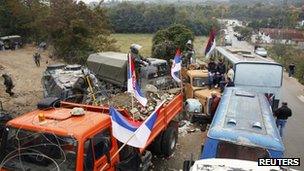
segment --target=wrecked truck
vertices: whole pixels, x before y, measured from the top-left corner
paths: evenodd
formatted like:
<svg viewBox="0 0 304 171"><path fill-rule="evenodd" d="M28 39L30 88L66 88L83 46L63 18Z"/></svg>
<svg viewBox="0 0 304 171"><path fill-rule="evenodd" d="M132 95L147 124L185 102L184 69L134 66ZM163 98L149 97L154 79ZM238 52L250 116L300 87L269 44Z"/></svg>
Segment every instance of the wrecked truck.
<svg viewBox="0 0 304 171"><path fill-rule="evenodd" d="M152 153L167 156L172 155L175 148L178 136L178 126L174 119L182 110L183 96L179 93L171 100L164 103L161 107L156 119L155 123L145 147L141 149L136 148L126 145L121 151L117 151L123 144L117 141L112 134L112 125L108 107L79 104L68 102L61 102L58 108L44 106L44 107L22 115L12 120L7 123L3 134L0 149L0 169L15 170L66 170L64 171L75 170L79 171L86 170L91 170L98 171L104 168L104 170L118 170L125 171L148 170L151 164ZM122 109L118 109L127 119L135 125L141 124L144 120L134 120L127 110ZM82 109L81 112L75 112L75 109Z"/></svg>
<svg viewBox="0 0 304 171"><path fill-rule="evenodd" d="M51 97L55 97L63 100L78 103L89 103L92 99L93 90L95 94L99 92L101 95L101 88L100 84L94 74L88 69L80 65L53 64L48 66L43 74L41 82L42 82L43 92L45 98Z"/></svg>
<svg viewBox="0 0 304 171"><path fill-rule="evenodd" d="M114 94L125 91L127 88L127 71L128 61L127 54L118 52L103 52L99 53L95 53L90 55L87 60L87 65L90 70L95 73L96 76L103 85L106 85L106 89ZM160 89L165 89L169 87L174 84L173 80L169 74L169 66L166 60L159 59L153 58L146 58L150 61L151 65L142 66L140 70L140 76L139 83L143 88L148 84L153 85Z"/></svg>

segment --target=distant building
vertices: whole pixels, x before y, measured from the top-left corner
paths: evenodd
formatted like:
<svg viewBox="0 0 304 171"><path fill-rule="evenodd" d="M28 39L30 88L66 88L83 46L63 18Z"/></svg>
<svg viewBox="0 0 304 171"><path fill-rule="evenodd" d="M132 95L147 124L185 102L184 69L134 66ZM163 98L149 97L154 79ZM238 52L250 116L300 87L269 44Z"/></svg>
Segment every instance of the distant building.
<svg viewBox="0 0 304 171"><path fill-rule="evenodd" d="M303 20L298 23L300 27L304 27L304 20Z"/></svg>
<svg viewBox="0 0 304 171"><path fill-rule="evenodd" d="M258 35L260 38L260 43L268 43L266 44L273 43L277 43L295 45L304 46L304 32L294 29L279 29L265 28L261 28L259 31Z"/></svg>

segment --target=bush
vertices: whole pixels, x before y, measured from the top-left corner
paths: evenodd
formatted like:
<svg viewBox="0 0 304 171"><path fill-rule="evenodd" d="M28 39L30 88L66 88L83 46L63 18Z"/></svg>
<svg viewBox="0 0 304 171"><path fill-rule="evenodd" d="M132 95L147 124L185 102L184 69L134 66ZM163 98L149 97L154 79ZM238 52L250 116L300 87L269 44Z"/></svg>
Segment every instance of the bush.
<svg viewBox="0 0 304 171"><path fill-rule="evenodd" d="M185 45L188 40L194 40L194 35L193 33L190 29L183 25L177 24L178 25L173 25L165 29L159 30L155 35L153 38L152 53L152 57L157 58L164 59L168 61L174 57L177 48L180 48L181 50L185 50Z"/></svg>
<svg viewBox="0 0 304 171"><path fill-rule="evenodd" d="M275 44L274 46L269 49L269 50L271 57L280 63L288 70L288 68L289 64L293 62L294 63L296 64L296 69L295 76L299 81L300 83L304 84L304 57L303 50L297 49L292 46L288 45L279 44Z"/></svg>

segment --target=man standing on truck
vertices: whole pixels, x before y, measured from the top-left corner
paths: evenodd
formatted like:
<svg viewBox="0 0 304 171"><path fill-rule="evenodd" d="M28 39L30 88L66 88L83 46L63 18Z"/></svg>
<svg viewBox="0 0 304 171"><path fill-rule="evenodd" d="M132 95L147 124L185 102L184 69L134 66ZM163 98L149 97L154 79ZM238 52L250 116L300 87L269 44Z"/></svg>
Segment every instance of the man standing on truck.
<svg viewBox="0 0 304 171"><path fill-rule="evenodd" d="M292 112L290 108L288 108L288 106L287 102L282 102L282 106L274 111L274 115L276 118L276 124L279 130L280 135L283 139L283 130L286 124L288 118L292 116Z"/></svg>
<svg viewBox="0 0 304 171"><path fill-rule="evenodd" d="M7 93L11 96L15 95L14 94L12 91L12 90L14 87L14 86L13 82L10 76L6 74L3 74L2 76L4 79L4 84L6 87L6 93Z"/></svg>
<svg viewBox="0 0 304 171"><path fill-rule="evenodd" d="M193 47L192 40L188 40L186 44L186 51L182 54L184 54L183 57L184 60L183 61L182 65L186 67L187 67L191 64L194 64L196 61L195 56L195 52Z"/></svg>
<svg viewBox="0 0 304 171"><path fill-rule="evenodd" d="M130 54L133 61L134 61L135 67L136 78L138 79L139 85L141 81L140 76L140 70L142 66L146 66L146 64L147 62L150 66L151 64L152 63L148 60L142 57L139 53L139 50L143 47L137 44L132 44L130 48Z"/></svg>

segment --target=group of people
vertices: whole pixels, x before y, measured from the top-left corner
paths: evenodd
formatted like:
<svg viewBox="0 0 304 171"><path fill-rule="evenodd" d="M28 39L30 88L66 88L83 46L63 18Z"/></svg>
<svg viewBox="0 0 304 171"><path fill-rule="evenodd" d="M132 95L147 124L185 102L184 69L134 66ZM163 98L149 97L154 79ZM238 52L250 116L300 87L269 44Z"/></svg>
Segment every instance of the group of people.
<svg viewBox="0 0 304 171"><path fill-rule="evenodd" d="M228 65L228 70L223 60L224 59L219 59L219 61L220 62L216 63L213 58L211 58L209 63L208 64L207 68L208 70L208 81L209 87L210 89L214 87L216 87L214 88L220 87L221 91L223 91L225 87L234 86L233 80L234 78L234 71L231 65Z"/></svg>

